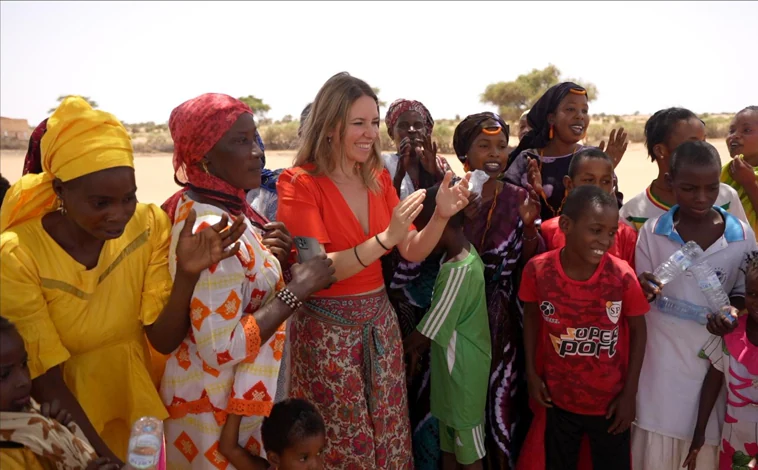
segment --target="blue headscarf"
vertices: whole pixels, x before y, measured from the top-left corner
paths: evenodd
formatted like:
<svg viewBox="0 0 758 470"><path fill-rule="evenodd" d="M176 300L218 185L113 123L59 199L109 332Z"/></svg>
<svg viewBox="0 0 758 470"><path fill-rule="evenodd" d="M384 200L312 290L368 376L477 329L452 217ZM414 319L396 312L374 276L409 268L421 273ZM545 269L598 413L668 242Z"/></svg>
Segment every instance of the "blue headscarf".
<svg viewBox="0 0 758 470"><path fill-rule="evenodd" d="M263 165L262 173L261 178L261 187L271 192L276 193L276 184L279 176L283 169L271 170L265 168L266 161L265 156L265 147L262 139L258 133L256 133L257 142L263 153L262 161Z"/></svg>

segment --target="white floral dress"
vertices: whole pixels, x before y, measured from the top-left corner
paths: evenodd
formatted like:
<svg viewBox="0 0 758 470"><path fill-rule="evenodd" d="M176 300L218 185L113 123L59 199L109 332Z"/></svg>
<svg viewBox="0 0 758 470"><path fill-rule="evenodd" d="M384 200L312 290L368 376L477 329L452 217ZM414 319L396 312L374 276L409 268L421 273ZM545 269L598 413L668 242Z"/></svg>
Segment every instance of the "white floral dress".
<svg viewBox="0 0 758 470"><path fill-rule="evenodd" d="M260 424L273 406L285 337L285 325L266 343L262 345L258 326L252 314L271 300L284 285L279 262L262 244L260 233L246 220L246 230L240 239L241 247L237 255L220 262L201 274L191 302L191 330L180 346L169 356L161 386L161 396L170 416L165 425L168 467L174 469L234 469L217 450L221 430L228 412L243 416L240 428L240 444L253 454L265 456L260 435ZM224 213L220 208L191 200L185 195L177 208L177 215L173 226L169 263L172 276L176 274L176 248L178 236L191 209L198 213L193 233L218 222Z"/></svg>

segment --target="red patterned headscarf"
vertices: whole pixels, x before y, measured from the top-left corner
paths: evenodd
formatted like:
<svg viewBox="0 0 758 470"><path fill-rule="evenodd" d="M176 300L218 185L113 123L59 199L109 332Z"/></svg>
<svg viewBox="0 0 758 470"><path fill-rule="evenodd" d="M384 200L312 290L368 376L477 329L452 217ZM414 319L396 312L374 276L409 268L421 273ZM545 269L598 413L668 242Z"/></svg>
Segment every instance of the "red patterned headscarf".
<svg viewBox="0 0 758 470"><path fill-rule="evenodd" d="M431 135L434 125L434 121L428 109L420 102L412 100L398 99L390 105L386 113L385 120L389 136L393 139L393 130L400 116L407 111L414 111L419 113L424 119L426 126L427 135Z"/></svg>
<svg viewBox="0 0 758 470"><path fill-rule="evenodd" d="M38 125L32 133L29 142L28 150L25 158L22 176L23 175L30 174L39 174L43 172L41 154L41 141L47 129L47 125L48 119L45 119Z"/></svg>
<svg viewBox="0 0 758 470"><path fill-rule="evenodd" d="M175 181L183 188L167 200L162 206L173 222L175 211L183 193L190 189L194 192L221 203L234 217L244 213L254 224L264 225L269 222L255 211L247 202L245 190L234 187L227 182L203 170L199 164L202 159L234 124L241 115L253 112L248 105L228 95L208 93L187 101L173 110L169 120L169 128L174 144L173 164L175 172Z"/></svg>

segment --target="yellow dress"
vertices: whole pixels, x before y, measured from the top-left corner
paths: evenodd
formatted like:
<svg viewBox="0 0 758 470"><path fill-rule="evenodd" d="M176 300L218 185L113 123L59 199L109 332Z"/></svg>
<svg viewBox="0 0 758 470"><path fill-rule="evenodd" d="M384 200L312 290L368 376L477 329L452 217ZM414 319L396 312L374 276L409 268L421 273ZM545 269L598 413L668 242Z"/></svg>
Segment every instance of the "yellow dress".
<svg viewBox="0 0 758 470"><path fill-rule="evenodd" d="M721 181L722 182L730 186L736 190L739 196L750 225L758 237L758 215L749 198L743 187L732 178L729 172L729 166L732 162L729 162L722 168ZM758 166L754 169L757 179L758 177Z"/></svg>
<svg viewBox="0 0 758 470"><path fill-rule="evenodd" d="M50 462L46 459L41 458L25 447L17 448L0 448L0 469L5 470L55 470L55 465Z"/></svg>
<svg viewBox="0 0 758 470"><path fill-rule="evenodd" d="M158 206L139 204L122 237L105 242L97 267L89 270L71 258L44 230L39 216L0 234L0 301L4 316L15 324L25 341L32 378L38 377L54 366L61 365L65 382L79 402L97 431L116 455L125 458L131 424L140 417L150 415L164 420L168 415L153 384L150 352L142 326L154 323L167 301L172 283L168 267L168 255L171 225L165 213Z"/></svg>

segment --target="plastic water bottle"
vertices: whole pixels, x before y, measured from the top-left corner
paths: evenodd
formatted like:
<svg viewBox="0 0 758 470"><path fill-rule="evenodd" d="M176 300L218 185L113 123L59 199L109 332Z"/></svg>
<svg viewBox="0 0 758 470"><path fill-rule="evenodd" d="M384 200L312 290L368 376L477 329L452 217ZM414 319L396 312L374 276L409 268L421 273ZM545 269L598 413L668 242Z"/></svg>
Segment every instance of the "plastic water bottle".
<svg viewBox="0 0 758 470"><path fill-rule="evenodd" d="M127 461L128 468L132 470L161 470L165 469L165 458L163 454L163 446L164 438L162 421L153 417L143 417L136 421L133 426L128 446Z"/></svg>
<svg viewBox="0 0 758 470"><path fill-rule="evenodd" d="M660 295L655 299L655 305L660 312L684 319L694 321L702 325L706 325L708 321L707 317L710 312L709 308L697 305L678 299Z"/></svg>
<svg viewBox="0 0 758 470"><path fill-rule="evenodd" d="M727 294L724 290L717 274L709 263L705 262L691 266L689 269L697 281L699 286L705 297L712 312L721 312L725 314L729 320L733 322L737 320L731 313L731 305L730 300Z"/></svg>
<svg viewBox="0 0 758 470"><path fill-rule="evenodd" d="M703 255L703 251L697 243L693 241L688 241L681 249L676 252L666 261L657 267L653 273L661 282L664 285L673 280L693 265L696 259Z"/></svg>

